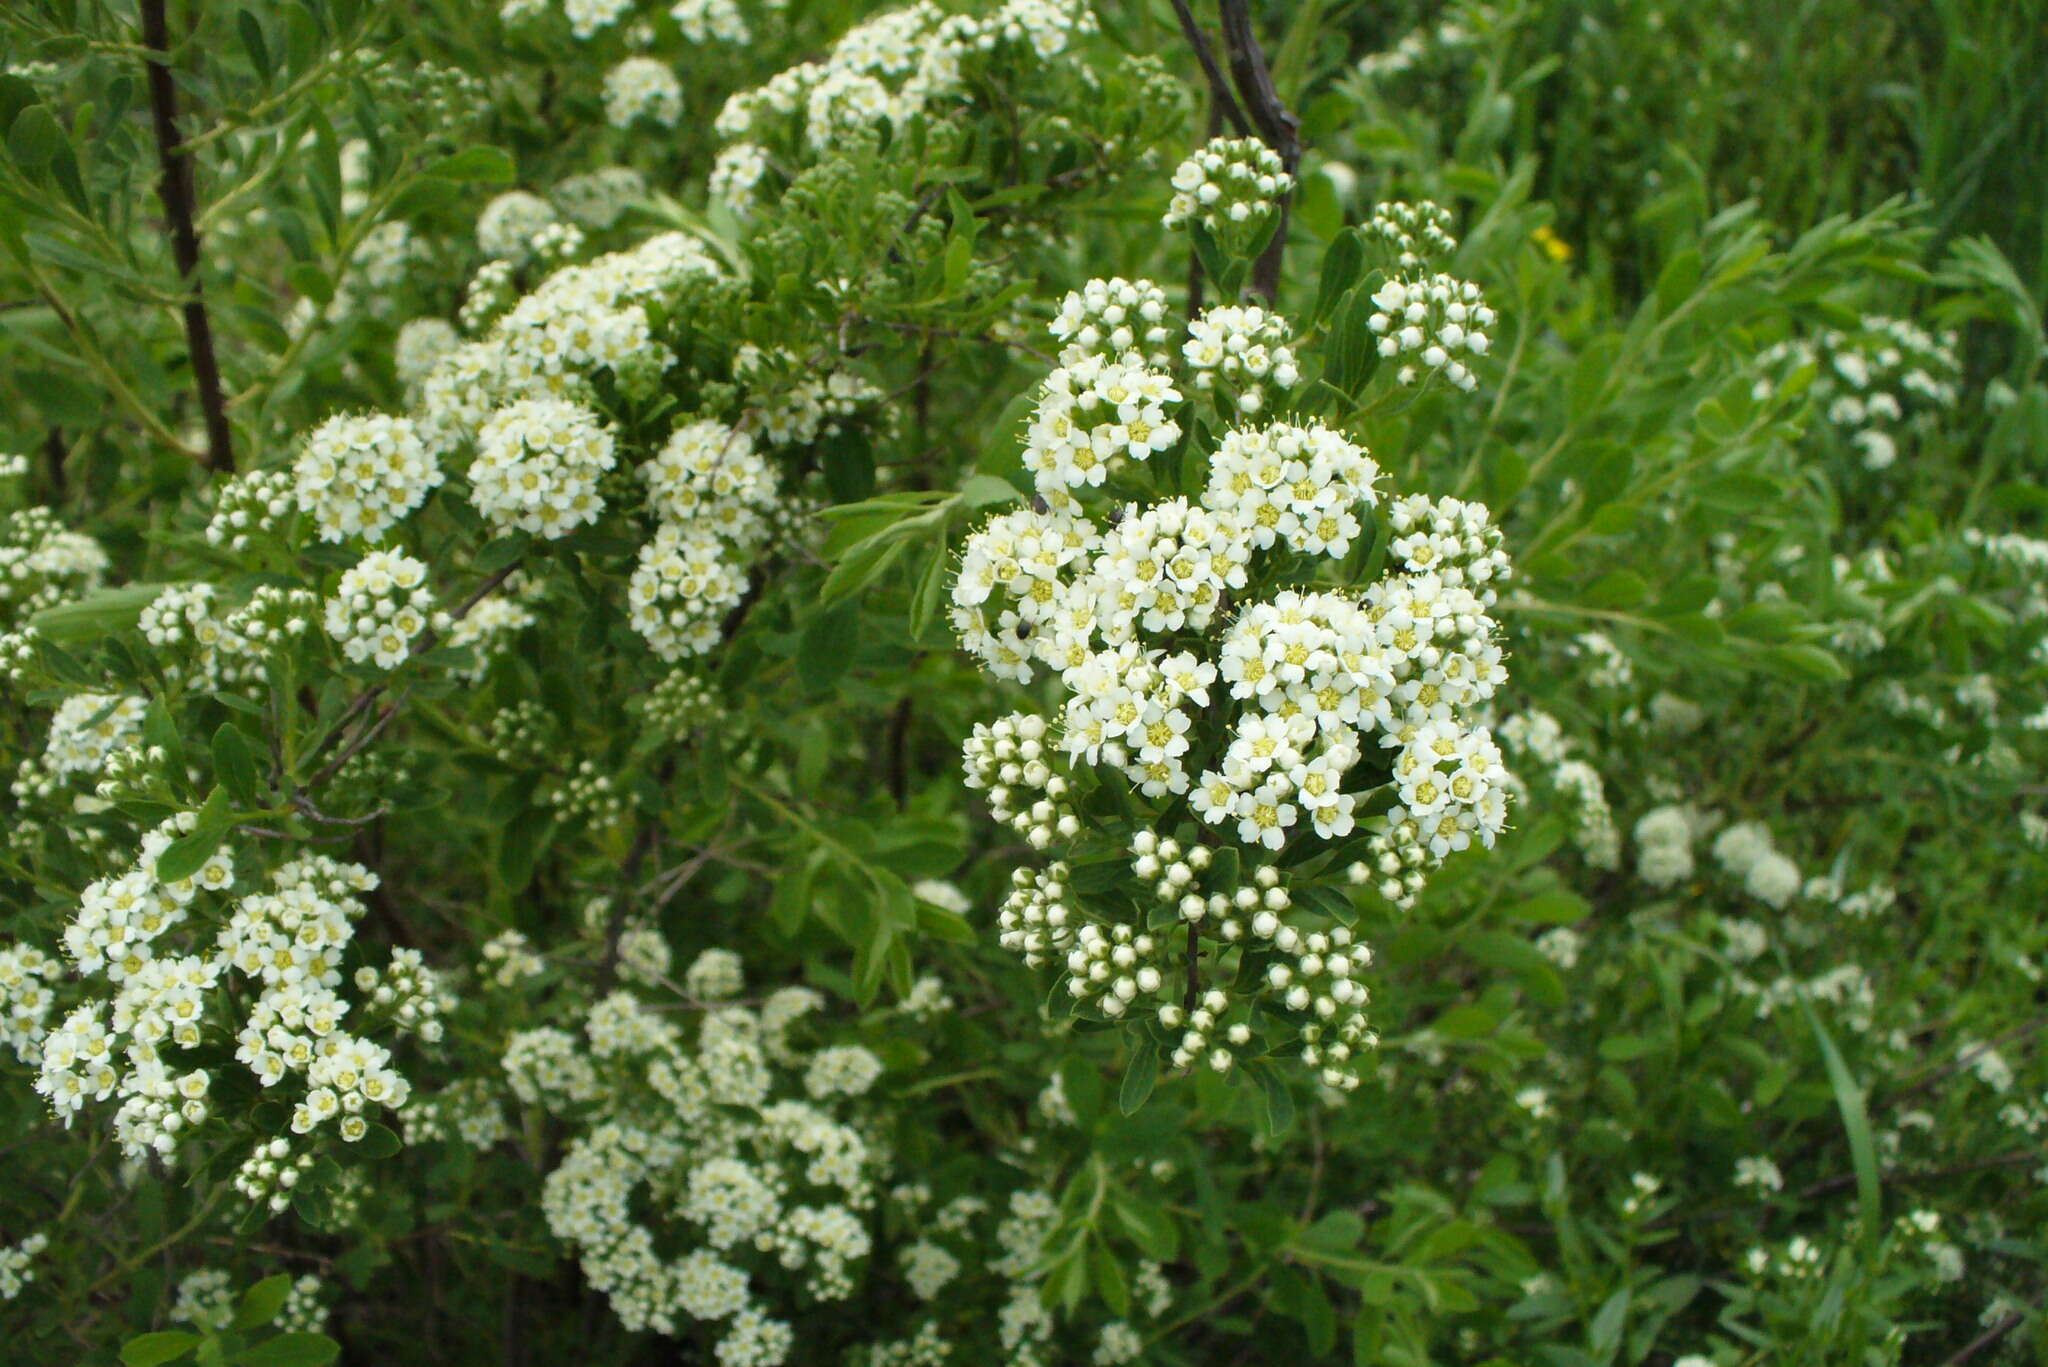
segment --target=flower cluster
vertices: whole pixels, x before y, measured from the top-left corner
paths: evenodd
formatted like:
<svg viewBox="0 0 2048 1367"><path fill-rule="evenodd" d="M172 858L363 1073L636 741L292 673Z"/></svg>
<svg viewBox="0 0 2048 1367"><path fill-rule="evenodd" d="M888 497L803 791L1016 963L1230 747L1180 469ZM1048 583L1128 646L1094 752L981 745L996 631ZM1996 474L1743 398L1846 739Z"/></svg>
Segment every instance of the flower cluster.
<svg viewBox="0 0 2048 1367"><path fill-rule="evenodd" d="M1361 230L1367 239L1383 244L1393 255L1395 264L1411 277L1456 251L1458 243L1449 230L1452 221L1449 212L1430 200L1415 204L1393 201L1375 204L1371 217Z"/></svg>
<svg viewBox="0 0 2048 1367"><path fill-rule="evenodd" d="M82 980L103 979L110 995L85 997L42 1041L36 1088L68 1125L88 1102L120 1099L112 1128L122 1152L130 1157L176 1154L185 1137L214 1118L212 1073L196 1061L232 1040L235 1057L266 1091L291 1082L290 1129L302 1137L332 1121L342 1141L361 1140L377 1110L403 1108L410 1086L391 1066L387 1047L339 1028L352 1005L338 995L341 958L364 907L355 895L376 885L367 870L314 855L297 858L273 872L268 889L243 895L227 916L192 916L198 898L228 896L237 880L234 857L222 846L190 874L167 880L158 863L176 840L197 829L196 815L186 812L148 834L133 868L87 886L62 940ZM383 975L366 964L355 977L370 1003L364 1025L384 1018L429 1040L439 1036L439 1024L416 1003L440 990L413 950L392 954L391 977L404 991L383 991ZM260 1137L236 1182L245 1193L281 1210L313 1155L282 1137ZM202 932L221 926L211 944L193 936L166 952L167 939L189 923ZM230 989L230 974L248 981Z"/></svg>
<svg viewBox="0 0 2048 1367"><path fill-rule="evenodd" d="M104 550L94 539L65 529L50 509L37 507L12 511L0 525L0 626L15 627L39 611L76 598L99 587L109 562Z"/></svg>
<svg viewBox="0 0 2048 1367"><path fill-rule="evenodd" d="M693 1031L650 1009L628 990L615 992L588 1009L579 1039L551 1028L522 1032L510 1041L504 1064L523 1100L555 1109L575 1105L575 1136L543 1184L542 1209L552 1234L576 1250L585 1276L629 1329L683 1335L693 1321L718 1325L717 1359L725 1367L773 1367L790 1359L795 1335L777 1310L846 1299L873 1242L868 1226L884 1158L837 1110L856 1104L882 1073L880 1060L861 1046L836 1046L808 1055L792 1048L786 1032L820 1000L806 988L774 992L760 1008L709 1006ZM688 969L686 980L706 998L724 997L738 966L730 954Z"/></svg>
<svg viewBox="0 0 2048 1367"><path fill-rule="evenodd" d="M740 219L750 217L757 190L769 170L767 155L759 145L751 142L735 142L722 149L715 159L707 180L707 192L710 198L725 205Z"/></svg>
<svg viewBox="0 0 2048 1367"><path fill-rule="evenodd" d="M1055 369L1044 381L1026 438L1024 465L1045 500L1061 510L1073 507L1071 489L1101 487L1113 464L1125 459L1143 461L1178 442L1182 430L1167 411L1182 398L1166 371L1150 368L1134 356L1114 361L1098 355Z"/></svg>
<svg viewBox="0 0 2048 1367"><path fill-rule="evenodd" d="M744 597L747 564L768 539L778 498L778 478L746 432L708 418L676 429L655 459L642 467L651 509L660 519L654 539L642 547L629 588L632 623L664 661L704 653L718 642L723 617Z"/></svg>
<svg viewBox="0 0 2048 1367"><path fill-rule="evenodd" d="M1294 184L1278 153L1257 138L1215 138L1177 166L1170 183L1174 192L1162 222L1169 228L1180 228L1196 222L1235 248L1254 243Z"/></svg>
<svg viewBox="0 0 2048 1367"><path fill-rule="evenodd" d="M28 1236L18 1243L0 1249L0 1300L11 1301L18 1297L22 1289L35 1278L30 1268L30 1262L47 1248L49 1240L46 1234L38 1232Z"/></svg>
<svg viewBox="0 0 2048 1367"><path fill-rule="evenodd" d="M1796 864L1776 849L1768 830L1758 823L1744 822L1729 826L1716 837L1712 849L1715 860L1731 877L1739 880L1750 895L1774 907L1783 907L1803 890L1804 882Z"/></svg>
<svg viewBox="0 0 2048 1367"><path fill-rule="evenodd" d="M247 471L220 482L216 487L212 511L203 533L209 544L236 552L247 550L254 537L276 535L302 503L294 470L274 469Z"/></svg>
<svg viewBox="0 0 2048 1367"><path fill-rule="evenodd" d="M446 615L439 611L422 562L396 551L372 551L342 575L335 593L325 601L324 627L349 661L383 670L395 669L408 658L423 632L446 629Z"/></svg>
<svg viewBox="0 0 2048 1367"><path fill-rule="evenodd" d="M1608 871L1620 866L1620 837L1599 771L1577 755L1577 748L1554 717L1536 709L1510 715L1500 725L1500 737L1519 756L1513 781L1518 791L1526 797L1529 781L1540 775L1550 790L1543 796L1559 799L1558 806L1573 816L1573 838L1590 866Z"/></svg>
<svg viewBox="0 0 2048 1367"><path fill-rule="evenodd" d="M40 1061L42 1039L47 1034L47 1020L56 1001L48 983L62 975L61 963L30 944L16 944L0 950L0 1044L10 1048L20 1062L33 1065Z"/></svg>
<svg viewBox="0 0 2048 1367"><path fill-rule="evenodd" d="M651 729L675 740L682 740L701 728L718 724L726 718L727 712L714 687L702 676L683 669L679 669L662 678L639 703L642 714Z"/></svg>
<svg viewBox="0 0 2048 1367"><path fill-rule="evenodd" d="M735 0L677 0L668 10L685 38L696 45L716 41L736 44L747 43L751 32Z"/></svg>
<svg viewBox="0 0 2048 1367"><path fill-rule="evenodd" d="M598 494L599 479L616 464L614 439L603 423L591 412L564 399L523 399L491 414L478 431L478 454L470 469L471 501L486 518L501 527L522 529L544 537L558 537L598 518L603 506Z"/></svg>
<svg viewBox="0 0 2048 1367"><path fill-rule="evenodd" d="M1189 339L1183 346L1184 359L1193 371L1196 388L1220 392L1219 398L1229 398L1240 413L1253 414L1264 409L1268 382L1284 390L1294 388L1300 376L1284 319L1257 306L1229 306L1210 308L1189 324Z"/></svg>
<svg viewBox="0 0 2048 1367"><path fill-rule="evenodd" d="M299 507L312 518L322 541L341 541L353 536L374 540L415 510L443 478L412 420L380 414L338 416L323 423L305 441L293 465L293 490Z"/></svg>
<svg viewBox="0 0 2048 1367"><path fill-rule="evenodd" d="M1158 1322L1174 1304L1174 1290L1158 1263L1140 1260L1131 1274L1127 1317L1103 1322L1089 1337L1062 1344L1054 1317L1044 1302L1042 1283L1049 1262L1056 1260L1061 1211L1051 1192L1031 1185L1011 1192L1005 1202L970 1193L940 1201L924 1181L901 1182L887 1193L885 1207L890 1223L914 1237L900 1249L895 1260L906 1290L918 1300L932 1305L934 1315L905 1338L869 1344L848 1358L851 1367L936 1367L975 1352L961 1338L976 1332L962 1321L980 1318L989 1341L972 1360L998 1360L1020 1367L1089 1362L1109 1364L1132 1361L1142 1352L1144 1337L1130 1320ZM985 1297L988 1310L979 1317L961 1310Z"/></svg>
<svg viewBox="0 0 2048 1367"><path fill-rule="evenodd" d="M1136 351L1148 366L1165 367L1169 359L1166 349L1170 331L1165 322L1168 310L1165 291L1151 280L1091 279L1080 289L1065 295L1048 330L1062 346L1057 363L1070 367L1092 356L1114 361Z"/></svg>
<svg viewBox="0 0 2048 1367"><path fill-rule="evenodd" d="M1814 372L1810 390L1815 408L1860 454L1864 467L1874 471L1890 468L1898 458L1900 440L1921 430L1921 416L1954 408L1960 396L1961 370L1954 333L1933 334L1904 319L1872 314L1864 316L1855 330L1824 329L1807 338L1793 338L1776 344L1758 356L1758 365L1765 373L1753 387L1757 399L1770 398L1794 374L1810 366Z"/></svg>
<svg viewBox="0 0 2048 1367"><path fill-rule="evenodd" d="M543 198L526 190L512 190L499 195L488 204L479 216L476 226L477 244L487 258L521 264L531 255L533 236L558 220L557 210Z"/></svg>
<svg viewBox="0 0 2048 1367"><path fill-rule="evenodd" d="M1433 863L1474 843L1490 846L1505 824L1507 776L1491 734L1476 719L1506 676L1488 610L1508 565L1483 508L1455 500L1401 499L1388 509L1390 575L1359 590L1287 587L1346 560L1381 506L1379 467L1363 449L1328 427L1281 422L1225 433L1192 496L1128 502L1118 495L1123 468L1177 442L1171 378L1137 363L1088 359L1055 372L1042 391L1023 453L1042 505L1000 514L969 538L953 587L952 619L966 648L993 674L1027 683L1040 665L1058 674L1065 697L1049 717L1027 712L976 727L964 748L967 781L1037 850L1065 844L1079 860L1102 841L1096 799L1118 789L1156 814L1117 839L1142 892L1137 913L1076 893L1071 860L1019 871L1000 918L1003 943L1035 964L1063 960L1069 996L1114 1019L1143 1003L1174 1036L1172 1058L1224 1068L1254 1038L1254 1000L1293 1015L1299 1053L1334 1086L1356 1085L1349 1064L1367 1037L1358 972L1371 958L1345 925L1296 906L1281 869L1305 848L1323 849L1360 831L1364 796L1385 794L1348 876L1405 905ZM1258 963L1250 992L1201 991L1156 916Z"/></svg>
<svg viewBox="0 0 2048 1367"><path fill-rule="evenodd" d="M611 227L632 203L646 195L648 187L644 175L630 167L612 166L570 176L557 183L550 192L550 198L564 216L585 229L599 230Z"/></svg>
<svg viewBox="0 0 2048 1367"><path fill-rule="evenodd" d="M1466 358L1484 355L1491 345L1488 331L1497 319L1477 285L1440 273L1421 278L1388 280L1371 298L1375 307L1368 320L1380 356L1403 361L1396 377L1402 385L1414 385L1439 374L1454 387L1469 392L1479 383Z"/></svg>
<svg viewBox="0 0 2048 1367"><path fill-rule="evenodd" d="M882 14L851 28L821 60L786 69L761 87L731 95L714 123L715 130L726 140L797 144L812 153L832 151L844 139L895 126L964 92L971 76L967 65L976 57L1002 53L1026 63L1047 64L1065 54L1074 38L1096 31L1092 10L1071 0L1010 0L984 15L950 14L926 0Z"/></svg>
<svg viewBox="0 0 2048 1367"><path fill-rule="evenodd" d="M1697 814L1684 807L1666 805L1651 809L1638 819L1633 831L1637 847L1636 875L1651 886L1668 887L1691 877L1696 869L1693 848L1699 822Z"/></svg>
<svg viewBox="0 0 2048 1367"><path fill-rule="evenodd" d="M687 290L715 280L720 271L695 238L683 233L664 233L635 248L557 270L503 314L478 342L458 346L444 358L419 389L423 423L443 446L471 442L495 411L523 399L584 399L597 375L608 371L621 388L643 393L675 360L652 336L648 309L679 304Z"/></svg>
<svg viewBox="0 0 2048 1367"><path fill-rule="evenodd" d="M603 93L606 118L614 127L625 129L644 119L672 129L681 117L683 96L680 80L668 65L653 58L635 57L621 62L606 74Z"/></svg>

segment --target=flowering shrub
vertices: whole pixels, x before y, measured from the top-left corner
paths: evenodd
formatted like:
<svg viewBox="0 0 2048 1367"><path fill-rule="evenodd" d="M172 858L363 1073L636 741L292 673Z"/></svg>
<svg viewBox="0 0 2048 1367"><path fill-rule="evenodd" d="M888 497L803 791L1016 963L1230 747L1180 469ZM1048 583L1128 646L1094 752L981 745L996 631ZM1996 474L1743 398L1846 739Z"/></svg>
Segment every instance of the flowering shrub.
<svg viewBox="0 0 2048 1367"><path fill-rule="evenodd" d="M1641 6L1592 22L1549 3L1359 17L1018 0L874 7L753 0L513 0L486 7L318 1L103 12L29 0L0 16L0 804L0 1305L11 1362L103 1364L689 1360L727 1367L1519 1361L1663 1366L2020 1361L2040 1349L2048 1087L2040 1046L2048 764L2048 404L2032 211L1973 217L1978 182L2028 165L2039 35L1988 16L1928 74L1860 36L1877 21L1824 0L1871 66L1832 89L1913 91L1915 156L1987 148L1907 204L1894 158L1826 158L1804 182L1759 158L1817 108L1887 147L1862 104L1758 84L1738 49L1781 41L1726 7ZM2005 73L2013 103L1952 140L1964 61Z"/></svg>

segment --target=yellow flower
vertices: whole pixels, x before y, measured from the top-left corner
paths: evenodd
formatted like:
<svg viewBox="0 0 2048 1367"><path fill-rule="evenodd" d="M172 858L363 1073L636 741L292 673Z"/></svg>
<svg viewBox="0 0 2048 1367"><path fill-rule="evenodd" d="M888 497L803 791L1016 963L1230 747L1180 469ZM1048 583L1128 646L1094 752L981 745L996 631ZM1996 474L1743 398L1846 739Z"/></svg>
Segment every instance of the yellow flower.
<svg viewBox="0 0 2048 1367"><path fill-rule="evenodd" d="M1562 239L1547 225L1541 225L1535 229L1531 236L1533 241L1555 262L1561 264L1568 263L1572 258L1574 253L1570 245Z"/></svg>

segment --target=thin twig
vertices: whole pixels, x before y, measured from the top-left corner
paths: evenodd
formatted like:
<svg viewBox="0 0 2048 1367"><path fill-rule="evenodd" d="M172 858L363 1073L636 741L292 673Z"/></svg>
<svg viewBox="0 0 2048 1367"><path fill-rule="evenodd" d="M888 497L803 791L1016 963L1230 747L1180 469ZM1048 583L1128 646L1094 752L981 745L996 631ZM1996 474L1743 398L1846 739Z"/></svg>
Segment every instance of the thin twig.
<svg viewBox="0 0 2048 1367"><path fill-rule="evenodd" d="M891 718L886 740L886 780L888 790L899 811L904 810L907 804L906 750L908 733L913 711L913 698L906 695L899 703Z"/></svg>
<svg viewBox="0 0 2048 1367"><path fill-rule="evenodd" d="M1200 252L1189 251L1186 316L1190 324L1202 313L1204 300L1204 270ZM1223 119L1223 105L1213 97L1210 102L1207 123L1207 138L1212 141L1220 135Z"/></svg>
<svg viewBox="0 0 2048 1367"><path fill-rule="evenodd" d="M1173 8L1184 35L1197 56L1210 90L1215 110L1228 121L1239 136L1249 135L1251 128L1231 91L1230 86L1218 65L1207 36L1200 28L1186 0L1172 0Z"/></svg>
<svg viewBox="0 0 2048 1367"><path fill-rule="evenodd" d="M1892 1105L1907 1097L1930 1088L1944 1079L1973 1064L1983 1055L1999 1047L2010 1044L2048 1026L2048 1017L2038 1017L1998 1036L1963 1051L1952 1061L1906 1084L1898 1090L1879 1099L1877 1104Z"/></svg>
<svg viewBox="0 0 2048 1367"><path fill-rule="evenodd" d="M61 429L53 426L48 430L43 449L45 464L52 493L52 501L60 501L65 497L67 486L65 463L68 451Z"/></svg>
<svg viewBox="0 0 2048 1367"><path fill-rule="evenodd" d="M157 54L146 63L154 129L161 170L158 188L169 226L174 259L186 293L182 311L191 365L207 434L209 468L222 472L234 470L232 438L200 273L200 242L195 224L192 162L182 149L176 122L175 87L170 66L166 0L140 0L144 44Z"/></svg>
<svg viewBox="0 0 2048 1367"><path fill-rule="evenodd" d="M2038 1300L2033 1307L2023 1310L2010 1311L1998 1322L1994 1324L1943 1362L1942 1367L1956 1367L1969 1361L2025 1322L2029 1315L2039 1304Z"/></svg>
<svg viewBox="0 0 2048 1367"><path fill-rule="evenodd" d="M354 719L373 705L389 686L388 680L375 684L353 699L315 750L315 756L334 742ZM480 601L505 582L519 566L516 561L486 579L449 617L450 626L466 617ZM301 792L322 785L362 745L360 737L301 786ZM439 632L430 628L416 639L408 653L407 661L424 654L439 643ZM381 721L373 724L372 734L383 725Z"/></svg>
<svg viewBox="0 0 2048 1367"><path fill-rule="evenodd" d="M1298 173L1300 158L1299 121L1283 104L1273 83L1263 50L1254 35L1245 0L1218 0L1224 41L1236 87L1260 136L1278 154L1290 179ZM1274 234L1253 269L1249 288L1270 303L1277 298L1293 193L1291 186L1280 195Z"/></svg>

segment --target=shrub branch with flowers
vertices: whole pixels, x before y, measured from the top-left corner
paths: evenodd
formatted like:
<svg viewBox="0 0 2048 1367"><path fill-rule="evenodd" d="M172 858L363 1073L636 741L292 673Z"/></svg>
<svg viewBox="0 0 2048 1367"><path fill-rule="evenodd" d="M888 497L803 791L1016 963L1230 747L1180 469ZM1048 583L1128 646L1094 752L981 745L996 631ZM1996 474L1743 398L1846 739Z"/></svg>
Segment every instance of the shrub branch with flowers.
<svg viewBox="0 0 2048 1367"><path fill-rule="evenodd" d="M2041 1350L2048 1078L2041 1047L2048 709L2048 423L2036 215L1987 215L1973 187L2017 164L2040 35L1988 12L1926 62L1873 46L1836 88L1913 90L1932 206L1900 198L1903 156L1828 162L1802 183L1713 133L1725 105L1868 123L1847 98L1762 89L1734 51L1779 40L1724 8L1649 5L1592 25L1548 2L1348 13L1026 0L509 0L495 7L304 0L103 10L26 0L0 18L0 803L0 1313L11 1362L309 1367L339 1361L790 1364L1637 1363L1651 1367L2018 1362ZM1801 51L1825 62L1869 17L1823 0L1837 32ZM1944 148L2008 146L1953 175Z"/></svg>

